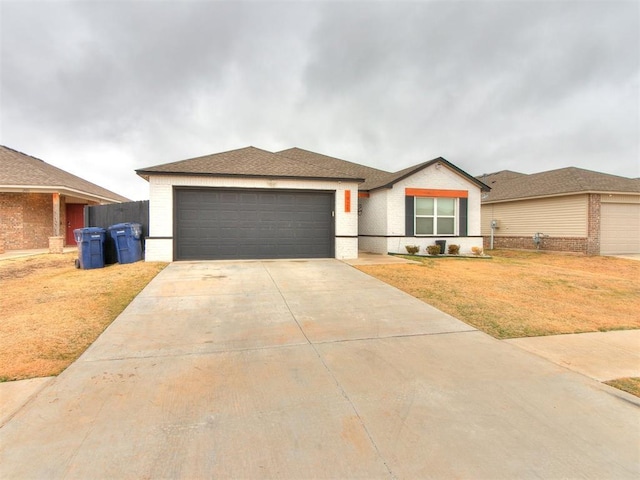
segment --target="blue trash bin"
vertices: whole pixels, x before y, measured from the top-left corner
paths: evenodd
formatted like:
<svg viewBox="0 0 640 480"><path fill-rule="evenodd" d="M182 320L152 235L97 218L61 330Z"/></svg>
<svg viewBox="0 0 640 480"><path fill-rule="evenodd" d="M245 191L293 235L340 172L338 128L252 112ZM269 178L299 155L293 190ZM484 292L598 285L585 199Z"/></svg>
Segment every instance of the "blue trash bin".
<svg viewBox="0 0 640 480"><path fill-rule="evenodd" d="M137 223L120 223L109 227L109 233L114 242L117 254L118 262L122 264L134 263L142 259L141 232L142 234L141 224Z"/></svg>
<svg viewBox="0 0 640 480"><path fill-rule="evenodd" d="M74 236L78 246L79 256L77 263L78 268L87 269L103 268L105 264L104 261L104 243L106 235L106 230L98 227L89 227L74 230Z"/></svg>

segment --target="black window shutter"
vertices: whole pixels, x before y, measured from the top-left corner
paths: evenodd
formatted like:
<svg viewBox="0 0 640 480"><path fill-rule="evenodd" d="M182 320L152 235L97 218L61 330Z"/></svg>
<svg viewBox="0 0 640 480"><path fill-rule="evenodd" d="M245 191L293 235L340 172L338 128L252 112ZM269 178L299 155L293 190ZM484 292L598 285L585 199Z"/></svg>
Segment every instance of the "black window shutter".
<svg viewBox="0 0 640 480"><path fill-rule="evenodd" d="M459 236L467 236L467 226L468 204L468 198L459 198L459 207L460 211L459 218Z"/></svg>
<svg viewBox="0 0 640 480"><path fill-rule="evenodd" d="M405 196L405 223L406 227L405 230L405 234L407 237L414 236L414 204L415 204L414 200L415 196Z"/></svg>

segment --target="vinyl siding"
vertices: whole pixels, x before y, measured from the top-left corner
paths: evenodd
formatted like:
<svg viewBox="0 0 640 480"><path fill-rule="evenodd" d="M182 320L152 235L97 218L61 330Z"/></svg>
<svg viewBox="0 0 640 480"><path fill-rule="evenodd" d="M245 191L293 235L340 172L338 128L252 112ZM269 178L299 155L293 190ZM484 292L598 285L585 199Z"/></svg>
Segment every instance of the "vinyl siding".
<svg viewBox="0 0 640 480"><path fill-rule="evenodd" d="M601 207L601 254L621 254L640 253L640 204L626 203L603 203Z"/></svg>
<svg viewBox="0 0 640 480"><path fill-rule="evenodd" d="M495 232L495 236L532 236L536 231L552 236L587 237L588 209L588 195L571 195L571 196L515 201L482 205L482 235L487 236L491 234L490 224L493 219L498 220L500 226Z"/></svg>
<svg viewBox="0 0 640 480"><path fill-rule="evenodd" d="M601 194L601 203L625 203L640 204L640 195L627 195L605 194Z"/></svg>

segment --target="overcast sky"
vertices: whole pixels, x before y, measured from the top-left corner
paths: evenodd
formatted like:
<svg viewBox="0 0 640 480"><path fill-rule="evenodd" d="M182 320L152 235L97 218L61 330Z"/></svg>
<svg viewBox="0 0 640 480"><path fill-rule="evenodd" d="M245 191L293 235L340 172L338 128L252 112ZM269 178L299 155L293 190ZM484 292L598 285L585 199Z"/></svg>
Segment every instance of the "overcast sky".
<svg viewBox="0 0 640 480"><path fill-rule="evenodd" d="M393 172L441 155L472 175L508 169L528 173L573 166L629 177L640 177L640 1L513 1L301 2L125 1L0 0L0 144L25 152L132 199L148 199L148 184L134 173L134 169L252 145L272 151L296 146Z"/></svg>

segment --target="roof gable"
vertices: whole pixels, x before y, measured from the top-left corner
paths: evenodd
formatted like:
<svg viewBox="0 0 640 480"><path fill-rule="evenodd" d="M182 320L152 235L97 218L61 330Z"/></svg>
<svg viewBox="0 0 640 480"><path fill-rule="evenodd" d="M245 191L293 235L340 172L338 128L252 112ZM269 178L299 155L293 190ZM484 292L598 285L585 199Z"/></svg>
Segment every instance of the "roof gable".
<svg viewBox="0 0 640 480"><path fill-rule="evenodd" d="M461 176L472 183L476 184L481 190L486 191L491 190L488 186L478 179L472 176L443 158L439 157L413 166L411 166L397 172L389 174L386 179L378 182L368 182L368 189L373 190L381 188L391 188L395 183L411 176L434 164L441 164L447 167L455 173Z"/></svg>
<svg viewBox="0 0 640 480"><path fill-rule="evenodd" d="M492 190L483 200L483 202L492 202L536 197L553 196L568 194L605 192L610 193L640 193L640 179L632 179L583 169L575 167L567 167L559 169L532 174L522 174L506 171L481 176L480 178L488 183Z"/></svg>
<svg viewBox="0 0 640 480"><path fill-rule="evenodd" d="M42 160L4 146L0 146L0 187L16 187L20 186L47 189L67 189L104 200L115 202L127 202L129 199L67 172L47 163Z"/></svg>

